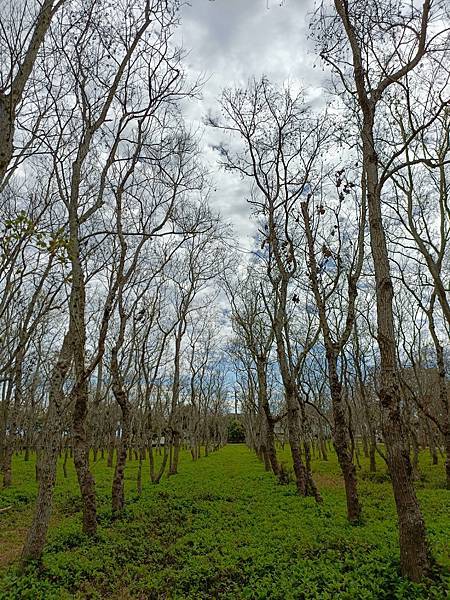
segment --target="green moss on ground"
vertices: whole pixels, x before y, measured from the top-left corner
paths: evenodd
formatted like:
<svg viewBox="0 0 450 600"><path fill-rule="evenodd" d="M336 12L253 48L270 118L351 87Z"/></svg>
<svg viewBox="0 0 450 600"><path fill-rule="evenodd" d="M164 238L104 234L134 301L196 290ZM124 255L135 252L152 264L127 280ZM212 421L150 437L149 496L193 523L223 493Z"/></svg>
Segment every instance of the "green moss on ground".
<svg viewBox="0 0 450 600"><path fill-rule="evenodd" d="M314 470L324 501L322 505L296 495L294 485L280 486L244 445L231 445L194 463L187 452L183 454L179 474L155 486L149 483L146 468L143 496L136 495L137 460L128 464L126 473L127 507L123 519L113 522L109 505L111 471L101 459L94 465L99 501L99 534L94 541L80 534L80 500L72 464L66 480L59 471L52 526L42 565L31 565L25 574L19 574L15 563L31 516L36 490L33 461L24 462L22 456L14 459L14 487L0 492L0 506L12 506L11 510L0 515L0 600L129 599L314 599L387 599L442 599L447 597L444 572L448 566L449 492L444 489L443 465L431 466L428 453L421 456L422 477L417 486L433 553L438 562L434 579L417 586L400 577L395 511L390 484L383 466L376 475L369 474L367 462L362 458L362 468L359 472L360 492L364 508L364 520L360 526L350 526L345 519L345 497L336 459L331 453L329 462L314 460ZM283 456L288 463L288 453L286 448Z"/></svg>

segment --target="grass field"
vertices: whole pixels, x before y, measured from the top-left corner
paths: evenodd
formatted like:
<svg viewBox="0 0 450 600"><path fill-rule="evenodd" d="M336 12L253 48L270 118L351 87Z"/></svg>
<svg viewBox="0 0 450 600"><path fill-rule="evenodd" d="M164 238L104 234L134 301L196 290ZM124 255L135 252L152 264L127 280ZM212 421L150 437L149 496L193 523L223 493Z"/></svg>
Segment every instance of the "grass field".
<svg viewBox="0 0 450 600"><path fill-rule="evenodd" d="M230 445L219 451L194 463L187 452L183 454L179 474L156 485L149 484L146 470L142 497L136 495L137 461L129 463L126 474L127 508L123 518L113 523L109 506L111 471L102 459L94 465L99 501L99 535L94 541L80 534L80 501L72 464L66 480L59 471L51 530L42 565L29 567L26 573L19 574L15 565L32 512L36 488L33 462L24 462L21 456L14 458L14 487L0 492L0 507L12 505L12 509L0 515L0 599L141 599L314 599L447 599L444 573L448 568L449 492L443 489L444 477L443 465L431 466L428 453L421 456L422 479L418 483L418 494L425 517L431 546L438 563L434 579L419 587L400 578L395 513L390 484L382 466L376 476L370 476L365 459L358 477L364 508L364 523L352 527L345 520L345 497L335 457L331 455L328 462L315 460L313 469L324 500L322 505L296 495L294 485L280 486L248 449L241 445Z"/></svg>

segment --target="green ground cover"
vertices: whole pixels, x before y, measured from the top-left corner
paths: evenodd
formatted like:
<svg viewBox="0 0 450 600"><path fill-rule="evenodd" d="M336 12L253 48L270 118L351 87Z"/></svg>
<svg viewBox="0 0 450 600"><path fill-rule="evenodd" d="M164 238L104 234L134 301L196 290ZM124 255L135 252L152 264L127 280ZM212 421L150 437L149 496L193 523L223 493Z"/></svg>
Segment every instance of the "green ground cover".
<svg viewBox="0 0 450 600"><path fill-rule="evenodd" d="M23 574L19 574L15 563L31 516L36 490L33 461L25 462L21 456L14 458L14 487L0 492L0 507L12 505L12 509L0 515L0 599L60 600L69 599L200 599L209 598L240 599L435 599L446 598L445 571L448 566L449 492L444 489L443 465L431 466L428 453L421 456L422 477L418 484L418 494L425 517L431 546L438 563L434 579L419 586L400 578L395 513L390 484L382 465L376 475L370 475L364 458L359 472L360 492L364 507L364 523L352 527L345 520L345 498L336 458L330 453L329 462L314 460L314 473L324 499L322 506L296 495L294 485L280 486L244 445L231 445L194 463L187 452L183 454L179 474L156 485L149 484L147 472L141 498L136 493L137 460L129 463L126 471L127 507L122 520L112 521L110 507L110 485L112 472L101 459L94 466L99 502L99 534L93 541L80 534L80 502L73 465L65 480L60 466L51 531L42 566L33 565Z"/></svg>

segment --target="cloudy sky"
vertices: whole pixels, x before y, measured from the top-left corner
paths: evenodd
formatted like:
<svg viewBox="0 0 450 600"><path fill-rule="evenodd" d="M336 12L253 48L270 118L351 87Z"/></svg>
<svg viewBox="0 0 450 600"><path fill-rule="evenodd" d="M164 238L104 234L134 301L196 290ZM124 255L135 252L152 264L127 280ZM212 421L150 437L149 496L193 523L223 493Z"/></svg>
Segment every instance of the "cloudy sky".
<svg viewBox="0 0 450 600"><path fill-rule="evenodd" d="M181 27L179 31L184 48L190 52L184 63L192 76L203 75L206 79L203 90L203 100L189 108L189 118L200 123L209 110L215 110L222 89L227 86L244 85L250 77L265 75L272 81L282 82L288 80L297 85L300 80L309 94L316 96L320 94L321 68L312 68L317 59L307 38L309 19L314 0L223 0L190 0L190 5L183 8ZM228 222L232 222L241 246L248 247L253 226L249 218L249 207L245 200L248 187L236 176L221 171L216 164L217 156L210 146L217 141L217 131L206 128L202 136L206 159L212 170L217 189L212 200L214 206L218 208Z"/></svg>

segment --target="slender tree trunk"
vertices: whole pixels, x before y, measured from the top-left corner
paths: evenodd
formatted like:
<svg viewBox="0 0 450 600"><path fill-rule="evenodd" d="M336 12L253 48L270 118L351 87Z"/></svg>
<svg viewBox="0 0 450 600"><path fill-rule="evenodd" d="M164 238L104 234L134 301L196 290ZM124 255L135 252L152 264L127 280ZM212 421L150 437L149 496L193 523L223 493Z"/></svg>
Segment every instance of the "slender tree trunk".
<svg viewBox="0 0 450 600"><path fill-rule="evenodd" d="M320 451L322 458L322 460L327 461L328 461L328 456L327 451L326 444L324 439L323 428L321 421L319 421L319 445Z"/></svg>
<svg viewBox="0 0 450 600"><path fill-rule="evenodd" d="M297 490L300 495L305 496L314 496L317 502L322 502L321 498L311 474L303 462L300 443L301 433L299 422L299 403L297 398L294 394L294 397L287 397L288 409L288 436L296 481Z"/></svg>
<svg viewBox="0 0 450 600"><path fill-rule="evenodd" d="M306 484L307 488L306 491L307 495L314 497L317 503L321 503L323 501L313 478L311 468L311 459L310 444L307 438L306 430L307 424L307 417L304 402L298 397L298 391L296 391L297 395L297 401L300 407L301 421L301 434L303 438L303 446L305 454L305 464Z"/></svg>
<svg viewBox="0 0 450 600"><path fill-rule="evenodd" d="M356 470L354 465L348 432L348 427L342 395L342 386L337 374L336 356L330 356L329 350L327 356L330 384L331 397L333 406L334 430L333 434L334 445L344 480L345 490L345 494L347 502L347 517L350 523L357 523L361 517L361 506L359 499L357 485Z"/></svg>
<svg viewBox="0 0 450 600"><path fill-rule="evenodd" d="M370 472L376 472L377 468L376 467L376 442L375 435L372 431L370 435L369 454L369 459L370 463L369 468Z"/></svg>
<svg viewBox="0 0 450 600"><path fill-rule="evenodd" d="M36 475L38 483L38 491L32 523L28 531L21 557L22 563L32 560L40 560L46 540L51 513L54 487L56 481L57 463L62 429L61 414L63 407L64 394L63 389L64 383L71 364L72 352L69 332L65 337L55 366L53 370L50 382L49 399L49 404L39 449L36 466Z"/></svg>
<svg viewBox="0 0 450 600"><path fill-rule="evenodd" d="M67 465L69 454L69 440L67 439L65 444L65 448L63 466L63 472L64 478L68 478Z"/></svg>
<svg viewBox="0 0 450 600"><path fill-rule="evenodd" d="M137 491L138 495L142 495L142 469L143 461L144 461L146 457L145 447L143 444L140 448L138 457L138 461L137 486Z"/></svg>
<svg viewBox="0 0 450 600"><path fill-rule="evenodd" d="M365 458L369 458L369 446L366 432L364 429L362 436L362 444L364 456Z"/></svg>
<svg viewBox="0 0 450 600"><path fill-rule="evenodd" d="M86 432L87 400L87 383L83 383L82 388L75 404L73 422L73 457L83 504L83 532L92 536L96 534L97 527L96 514L96 504L95 481L90 469L89 452L89 447Z"/></svg>
<svg viewBox="0 0 450 600"><path fill-rule="evenodd" d="M150 478L153 483L155 480L155 467L153 449L153 444L152 439L150 434L150 442L148 450Z"/></svg>
<svg viewBox="0 0 450 600"><path fill-rule="evenodd" d="M271 468L275 476L278 476L279 470L279 466L277 458L275 443L274 427L274 423L272 417L268 418L266 412L266 435L267 453Z"/></svg>
<svg viewBox="0 0 450 600"><path fill-rule="evenodd" d="M122 413L122 433L117 452L116 462L112 486L112 509L113 515L117 516L123 511L125 503L124 482L124 475L127 459L127 455L130 431L130 412L127 399L122 389L120 394L124 396L119 399L115 396L121 407Z"/></svg>
<svg viewBox="0 0 450 600"><path fill-rule="evenodd" d="M181 439L181 435L179 431L175 430L172 437L173 441L172 447L173 451L172 452L169 470L169 475L173 475L178 473L178 466L180 450Z"/></svg>
<svg viewBox="0 0 450 600"><path fill-rule="evenodd" d="M388 252L382 217L382 183L379 179L379 166L374 134L377 103L384 91L393 82L388 77L383 81L384 87L368 92L366 76L361 47L348 10L348 3L343 0L334 0L336 10L342 22L349 41L353 58L353 76L362 118L361 134L364 178L366 186L369 221L370 242L375 276L375 288L377 312L377 338L380 354L380 385L378 393L382 409L382 428L387 451L386 455L392 483L398 518L399 530L400 560L402 573L414 581L421 581L430 570L429 553L424 522L414 489L410 459L405 447L405 434L401 416L400 394L396 355L396 343L393 310L393 289ZM426 25L430 6L426 0L423 15ZM414 68L421 58L420 51L407 71ZM421 38L427 31L426 26L421 32ZM400 79L402 74L398 71Z"/></svg>
<svg viewBox="0 0 450 600"><path fill-rule="evenodd" d="M433 308L434 300L427 313L430 333L432 337L435 348L439 382L439 397L444 417L441 432L443 434L446 454L445 468L446 472L446 486L450 491L450 410L448 396L448 387L446 370L444 353L444 349L437 335L433 315Z"/></svg>
<svg viewBox="0 0 450 600"><path fill-rule="evenodd" d="M55 406L49 406L44 434L37 460L38 491L33 518L22 552L21 558L23 563L33 560L40 560L45 545L52 507L53 491L56 480L57 463L60 444L61 425L60 416Z"/></svg>
<svg viewBox="0 0 450 600"><path fill-rule="evenodd" d="M288 408L288 436L297 488L298 493L303 496L307 496L307 489L305 467L302 460L299 441L300 435L298 424L298 411L299 409L291 404Z"/></svg>
<svg viewBox="0 0 450 600"><path fill-rule="evenodd" d="M12 486L12 459L14 451L14 439L9 439L6 445L4 453L2 469L3 471L3 487L6 488ZM13 438L12 434L10 437Z"/></svg>
<svg viewBox="0 0 450 600"><path fill-rule="evenodd" d="M426 424L428 443L430 453L433 465L437 465L438 463L438 456L435 436L434 432L427 420Z"/></svg>
<svg viewBox="0 0 450 600"><path fill-rule="evenodd" d="M396 503L399 527L400 556L402 572L414 581L420 581L429 570L429 554L424 522L413 484L412 470L408 453L404 445L405 436L400 409L400 391L397 371L395 335L393 312L393 289L387 248L382 219L380 191L378 183L378 158L376 154L373 133L373 120L374 112L364 118L363 139L364 169L366 173L370 237L375 276L378 332L378 341L380 352L380 385L379 394L383 417L382 427L387 450L386 454Z"/></svg>
<svg viewBox="0 0 450 600"><path fill-rule="evenodd" d="M450 489L450 429L449 427L445 436L446 456L445 464L446 478L446 486L449 491Z"/></svg>
<svg viewBox="0 0 450 600"><path fill-rule="evenodd" d="M127 460L127 455L130 444L131 430L131 409L123 383L118 360L118 352L122 345L124 338L126 320L121 301L119 301L119 312L121 317L120 332L116 344L113 349L111 355L111 364L112 388L115 399L120 407L121 411L121 436L117 452L116 462L112 486L112 512L114 516L117 516L123 511L125 503L124 482L124 473Z"/></svg>
<svg viewBox="0 0 450 600"><path fill-rule="evenodd" d="M166 469L167 463L168 463L169 455L171 447L171 443L168 443L166 439L162 453L162 461L160 467L160 468L153 481L153 483L157 484L161 482L160 481Z"/></svg>
<svg viewBox="0 0 450 600"><path fill-rule="evenodd" d="M115 444L113 439L111 439L108 448L107 467L110 467L110 469L113 465L114 454Z"/></svg>
<svg viewBox="0 0 450 600"><path fill-rule="evenodd" d="M270 409L267 391L267 383L266 376L267 360L261 357L257 357L256 365L257 367L258 389L258 402L260 409L262 409L264 417L263 436L265 440L265 448L266 452L265 459L269 464L275 476L278 476L279 471L279 467L276 453L274 433L274 421Z"/></svg>

